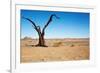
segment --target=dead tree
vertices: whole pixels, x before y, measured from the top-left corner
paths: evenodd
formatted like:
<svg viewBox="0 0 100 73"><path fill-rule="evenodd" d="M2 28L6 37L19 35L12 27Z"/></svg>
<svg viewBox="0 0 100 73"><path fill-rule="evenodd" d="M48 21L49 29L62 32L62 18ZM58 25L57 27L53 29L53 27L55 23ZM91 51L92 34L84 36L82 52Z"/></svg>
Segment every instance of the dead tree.
<svg viewBox="0 0 100 73"><path fill-rule="evenodd" d="M29 21L29 23L30 21L33 27L37 32L39 37L39 41L37 45L36 46L46 47L45 42L44 36L45 34L45 30L47 27L51 22L54 16L55 17L58 19L60 18L58 17L54 14L52 14L47 22L42 30L41 30L40 26L38 26L34 23L35 22L30 19L25 17L23 17L23 18Z"/></svg>

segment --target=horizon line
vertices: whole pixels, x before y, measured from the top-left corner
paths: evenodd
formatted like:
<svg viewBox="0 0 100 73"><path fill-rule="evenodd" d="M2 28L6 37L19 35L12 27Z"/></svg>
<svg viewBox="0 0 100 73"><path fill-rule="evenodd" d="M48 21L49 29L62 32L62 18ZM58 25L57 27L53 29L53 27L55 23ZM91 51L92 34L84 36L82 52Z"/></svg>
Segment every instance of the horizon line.
<svg viewBox="0 0 100 73"><path fill-rule="evenodd" d="M74 37L68 38L70 37L66 38L43 38L46 39L89 39L91 37ZM24 38L19 38L22 39L26 38L35 39L40 39L38 38L27 37L22 37Z"/></svg>

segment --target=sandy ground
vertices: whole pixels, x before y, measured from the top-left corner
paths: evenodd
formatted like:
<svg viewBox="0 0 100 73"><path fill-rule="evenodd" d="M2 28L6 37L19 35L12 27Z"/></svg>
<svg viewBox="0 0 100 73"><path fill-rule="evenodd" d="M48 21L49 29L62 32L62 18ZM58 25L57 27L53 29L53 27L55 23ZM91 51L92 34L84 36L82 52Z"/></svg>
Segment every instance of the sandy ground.
<svg viewBox="0 0 100 73"><path fill-rule="evenodd" d="M37 62L50 61L63 61L78 60L88 60L89 58L89 39L55 39L49 40L51 39L46 40L46 45L49 47L40 47L30 46L33 45L37 44L38 40L28 39L24 39L22 40L21 41L21 53L20 51L21 55L21 63Z"/></svg>

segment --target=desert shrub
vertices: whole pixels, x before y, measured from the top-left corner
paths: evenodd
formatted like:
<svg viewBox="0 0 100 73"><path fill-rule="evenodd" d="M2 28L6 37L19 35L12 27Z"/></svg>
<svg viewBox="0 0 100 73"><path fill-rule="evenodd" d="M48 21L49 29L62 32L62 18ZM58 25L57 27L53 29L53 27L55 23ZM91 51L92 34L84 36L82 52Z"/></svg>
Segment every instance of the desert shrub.
<svg viewBox="0 0 100 73"><path fill-rule="evenodd" d="M72 44L71 45L70 47L74 47L76 45Z"/></svg>
<svg viewBox="0 0 100 73"><path fill-rule="evenodd" d="M26 44L25 42L25 46L28 46L27 42Z"/></svg>
<svg viewBox="0 0 100 73"><path fill-rule="evenodd" d="M59 47L62 43L63 42L56 42L56 44L55 42L53 46L55 47Z"/></svg>

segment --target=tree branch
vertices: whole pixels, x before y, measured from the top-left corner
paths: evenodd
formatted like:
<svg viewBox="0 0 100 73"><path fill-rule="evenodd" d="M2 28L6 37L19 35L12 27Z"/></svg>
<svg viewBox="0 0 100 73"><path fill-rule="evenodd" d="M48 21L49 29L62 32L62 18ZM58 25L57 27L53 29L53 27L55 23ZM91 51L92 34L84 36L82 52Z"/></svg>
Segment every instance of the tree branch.
<svg viewBox="0 0 100 73"><path fill-rule="evenodd" d="M40 37L41 33L41 29L40 26L37 26L38 32Z"/></svg>
<svg viewBox="0 0 100 73"><path fill-rule="evenodd" d="M34 29L38 32L39 32L37 27L35 23L30 19L29 18L21 17L29 21L30 22L31 22L34 27Z"/></svg>
<svg viewBox="0 0 100 73"><path fill-rule="evenodd" d="M54 16L58 19L60 18L58 17L54 14L52 14L49 19L45 26L44 27L42 31L43 36L44 34L44 32L46 28L50 23L52 20L53 16Z"/></svg>

